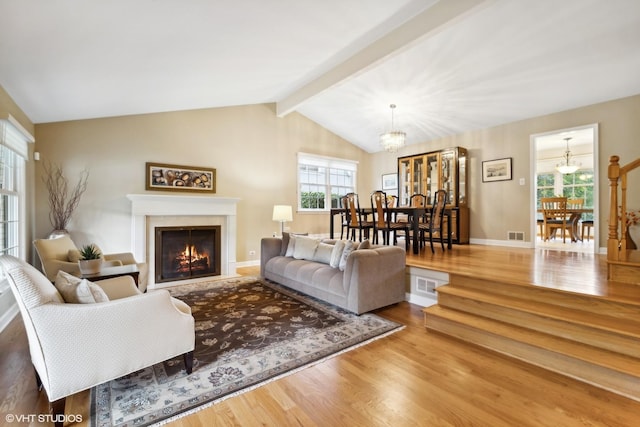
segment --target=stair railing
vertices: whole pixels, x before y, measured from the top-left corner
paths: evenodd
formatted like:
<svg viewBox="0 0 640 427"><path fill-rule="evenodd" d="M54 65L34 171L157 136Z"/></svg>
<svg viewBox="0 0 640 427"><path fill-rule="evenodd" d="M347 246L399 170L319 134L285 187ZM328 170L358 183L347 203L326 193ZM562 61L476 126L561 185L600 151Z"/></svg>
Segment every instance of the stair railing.
<svg viewBox="0 0 640 427"><path fill-rule="evenodd" d="M627 211L627 175L632 170L640 167L640 158L633 161L623 166L619 164L619 156L614 155L610 157L610 163L608 169L608 174L610 189L610 198L609 219L607 249L607 259L610 261L626 261L628 256L627 249L627 227L625 215ZM618 193L620 193L620 197L618 199ZM617 183L620 182L619 188Z"/></svg>

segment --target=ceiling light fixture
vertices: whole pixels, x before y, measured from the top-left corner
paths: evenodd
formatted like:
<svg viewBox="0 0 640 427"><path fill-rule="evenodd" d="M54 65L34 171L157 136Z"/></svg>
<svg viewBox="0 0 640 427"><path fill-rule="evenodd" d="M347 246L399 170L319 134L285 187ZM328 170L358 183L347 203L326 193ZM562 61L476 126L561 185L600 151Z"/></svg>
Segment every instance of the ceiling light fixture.
<svg viewBox="0 0 640 427"><path fill-rule="evenodd" d="M566 142L566 149L564 157L564 163L559 163L561 164L556 165L556 170L563 174L570 174L576 172L579 168L579 164L576 164L575 161L571 161L571 153L569 149L569 141L573 138L569 137L564 139Z"/></svg>
<svg viewBox="0 0 640 427"><path fill-rule="evenodd" d="M391 111L391 130L387 132L380 135L380 142L386 151L391 152L395 152L401 147L405 145L406 133L401 131L394 130L394 110L396 107L395 103L390 105Z"/></svg>

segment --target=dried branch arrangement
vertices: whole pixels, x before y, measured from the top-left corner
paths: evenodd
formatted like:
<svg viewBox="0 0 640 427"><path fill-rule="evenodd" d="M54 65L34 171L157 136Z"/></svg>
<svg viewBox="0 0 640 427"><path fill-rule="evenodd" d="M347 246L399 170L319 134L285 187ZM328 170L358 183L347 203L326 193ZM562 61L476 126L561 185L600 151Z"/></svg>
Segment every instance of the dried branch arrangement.
<svg viewBox="0 0 640 427"><path fill-rule="evenodd" d="M60 165L45 163L43 166L44 170L43 181L48 191L50 208L49 219L55 230L65 230L72 216L80 201L81 197L87 188L89 173L86 169L81 172L79 180L69 194L69 183L67 179L64 175Z"/></svg>

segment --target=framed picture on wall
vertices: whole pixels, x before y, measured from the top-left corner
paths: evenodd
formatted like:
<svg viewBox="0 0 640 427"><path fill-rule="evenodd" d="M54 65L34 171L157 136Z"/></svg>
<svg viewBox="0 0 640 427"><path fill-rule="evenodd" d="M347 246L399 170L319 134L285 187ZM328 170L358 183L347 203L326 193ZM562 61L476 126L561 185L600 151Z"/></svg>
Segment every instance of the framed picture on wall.
<svg viewBox="0 0 640 427"><path fill-rule="evenodd" d="M216 183L216 170L210 168L153 163L146 162L146 190L192 192L215 193Z"/></svg>
<svg viewBox="0 0 640 427"><path fill-rule="evenodd" d="M385 190L390 190L397 189L398 185L398 178L397 173L391 173L387 174L383 174L382 177L382 189Z"/></svg>
<svg viewBox="0 0 640 427"><path fill-rule="evenodd" d="M485 161L482 162L482 182L488 182L510 180L512 179L512 158L504 158L500 159Z"/></svg>

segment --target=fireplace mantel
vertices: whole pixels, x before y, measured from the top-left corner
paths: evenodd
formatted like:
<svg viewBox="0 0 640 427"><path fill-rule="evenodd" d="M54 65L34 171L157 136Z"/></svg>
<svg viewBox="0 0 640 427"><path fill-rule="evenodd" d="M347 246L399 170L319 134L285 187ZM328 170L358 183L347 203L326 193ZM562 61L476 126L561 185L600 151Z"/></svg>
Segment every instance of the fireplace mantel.
<svg viewBox="0 0 640 427"><path fill-rule="evenodd" d="M236 274L236 235L237 231L236 216L238 198L195 195L141 194L130 194L126 196L132 202L132 248L136 259L144 259L149 264L153 262L148 253L149 239L148 223L151 217L195 217L199 216L218 217L222 219L222 239L221 246L222 258L221 262L222 276L232 276ZM153 281L151 276L149 286L153 288Z"/></svg>

